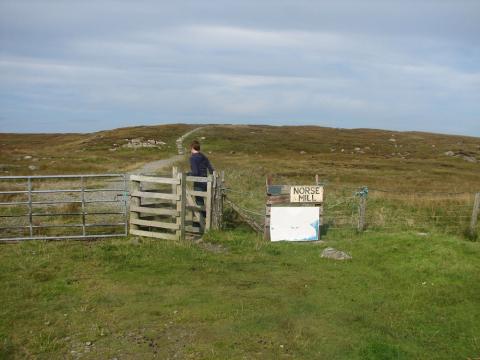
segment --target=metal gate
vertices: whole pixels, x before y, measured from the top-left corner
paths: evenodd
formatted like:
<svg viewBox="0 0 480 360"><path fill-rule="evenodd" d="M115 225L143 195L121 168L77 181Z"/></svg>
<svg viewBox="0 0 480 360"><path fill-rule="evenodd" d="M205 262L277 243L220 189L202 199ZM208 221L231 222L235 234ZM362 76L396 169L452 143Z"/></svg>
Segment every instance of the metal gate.
<svg viewBox="0 0 480 360"><path fill-rule="evenodd" d="M14 241L38 239L54 240L59 239L75 239L98 238L127 235L128 217L128 198L127 175L123 174L98 174L94 175L58 175L36 176L0 176L0 241Z"/></svg>

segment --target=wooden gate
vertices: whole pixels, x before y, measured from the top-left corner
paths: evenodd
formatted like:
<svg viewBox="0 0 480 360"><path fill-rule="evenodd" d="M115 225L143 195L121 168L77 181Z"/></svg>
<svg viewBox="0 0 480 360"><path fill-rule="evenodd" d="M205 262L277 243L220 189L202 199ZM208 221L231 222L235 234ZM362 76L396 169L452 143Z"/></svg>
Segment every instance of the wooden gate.
<svg viewBox="0 0 480 360"><path fill-rule="evenodd" d="M130 218L130 234L142 236L173 240L183 239L187 236L200 236L213 227L218 229L221 225L221 217L218 213L222 207L219 202L223 201L223 183L216 173L207 177L197 177L189 176L173 168L171 177L165 177L134 175L130 175L131 187ZM194 183L201 184L206 184L206 191L194 190Z"/></svg>

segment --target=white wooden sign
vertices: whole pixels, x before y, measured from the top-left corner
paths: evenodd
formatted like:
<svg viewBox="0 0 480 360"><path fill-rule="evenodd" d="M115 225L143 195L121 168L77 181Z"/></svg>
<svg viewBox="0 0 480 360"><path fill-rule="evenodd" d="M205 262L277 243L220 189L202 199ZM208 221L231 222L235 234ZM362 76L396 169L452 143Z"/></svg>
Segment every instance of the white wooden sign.
<svg viewBox="0 0 480 360"><path fill-rule="evenodd" d="M319 216L320 212L319 207L271 207L270 230L270 237L271 241L312 241L319 240Z"/></svg>
<svg viewBox="0 0 480 360"><path fill-rule="evenodd" d="M291 186L290 193L290 202L295 203L323 203L323 186Z"/></svg>

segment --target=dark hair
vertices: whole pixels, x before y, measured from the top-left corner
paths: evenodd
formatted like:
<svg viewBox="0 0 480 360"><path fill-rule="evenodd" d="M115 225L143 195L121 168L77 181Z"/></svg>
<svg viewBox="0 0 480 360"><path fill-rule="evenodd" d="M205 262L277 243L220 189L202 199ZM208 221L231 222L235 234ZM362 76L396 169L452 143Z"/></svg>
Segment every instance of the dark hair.
<svg viewBox="0 0 480 360"><path fill-rule="evenodd" d="M193 140L190 146L192 148L197 151L200 151L200 145L199 141L195 140Z"/></svg>

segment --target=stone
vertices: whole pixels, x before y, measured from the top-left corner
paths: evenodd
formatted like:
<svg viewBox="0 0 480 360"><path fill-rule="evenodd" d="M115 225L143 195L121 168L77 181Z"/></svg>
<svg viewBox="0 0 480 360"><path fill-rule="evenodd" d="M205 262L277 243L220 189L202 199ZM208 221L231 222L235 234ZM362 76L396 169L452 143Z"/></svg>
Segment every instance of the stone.
<svg viewBox="0 0 480 360"><path fill-rule="evenodd" d="M474 157L472 156L468 156L462 155L464 156L461 156L464 160L469 162L476 163L477 161L478 160Z"/></svg>
<svg viewBox="0 0 480 360"><path fill-rule="evenodd" d="M444 153L446 156L453 156L456 154L452 151L448 151Z"/></svg>
<svg viewBox="0 0 480 360"><path fill-rule="evenodd" d="M301 152L300 150L300 154L306 154L306 152L302 150Z"/></svg>
<svg viewBox="0 0 480 360"><path fill-rule="evenodd" d="M32 156L28 155L26 156L24 156L23 159L26 160L32 159Z"/></svg>
<svg viewBox="0 0 480 360"><path fill-rule="evenodd" d="M352 259L351 255L345 252L329 247L324 249L321 255L322 258L327 258L337 260L348 260Z"/></svg>
<svg viewBox="0 0 480 360"><path fill-rule="evenodd" d="M392 142L396 142L396 139L392 138L390 138L389 141Z"/></svg>
<svg viewBox="0 0 480 360"><path fill-rule="evenodd" d="M29 170L33 171L38 169L38 167L33 165L29 165L28 168Z"/></svg>

